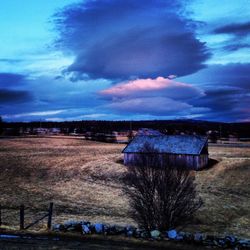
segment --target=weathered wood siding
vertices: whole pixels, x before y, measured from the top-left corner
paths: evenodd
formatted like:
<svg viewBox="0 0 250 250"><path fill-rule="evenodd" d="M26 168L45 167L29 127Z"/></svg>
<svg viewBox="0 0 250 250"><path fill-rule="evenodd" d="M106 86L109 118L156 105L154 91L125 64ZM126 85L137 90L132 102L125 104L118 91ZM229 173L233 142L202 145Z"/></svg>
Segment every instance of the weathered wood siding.
<svg viewBox="0 0 250 250"><path fill-rule="evenodd" d="M178 154L180 155L170 154L158 154L159 159L163 166L164 164L165 163L170 164L174 166L184 166L190 169L198 170L208 165L208 154L196 155L184 155ZM127 165L133 165L136 161L137 157L140 157L140 154L134 153L124 153L124 164Z"/></svg>

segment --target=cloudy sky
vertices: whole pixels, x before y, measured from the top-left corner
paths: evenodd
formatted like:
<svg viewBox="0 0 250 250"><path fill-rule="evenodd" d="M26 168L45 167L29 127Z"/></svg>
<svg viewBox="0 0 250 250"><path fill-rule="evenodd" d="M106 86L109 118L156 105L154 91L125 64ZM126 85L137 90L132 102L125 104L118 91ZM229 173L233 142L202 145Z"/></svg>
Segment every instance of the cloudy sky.
<svg viewBox="0 0 250 250"><path fill-rule="evenodd" d="M250 7L249 0L142 0L28 0L12 0L0 2L0 115L6 121L30 121L37 120L52 121L75 120L134 120L157 119L196 119L214 121L250 121Z"/></svg>

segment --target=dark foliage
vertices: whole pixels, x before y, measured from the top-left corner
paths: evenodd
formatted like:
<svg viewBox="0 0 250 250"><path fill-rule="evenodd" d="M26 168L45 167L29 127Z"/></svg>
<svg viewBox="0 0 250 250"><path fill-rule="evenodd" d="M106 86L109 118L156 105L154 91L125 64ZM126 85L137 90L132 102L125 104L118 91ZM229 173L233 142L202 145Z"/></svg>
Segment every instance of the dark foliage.
<svg viewBox="0 0 250 250"><path fill-rule="evenodd" d="M201 207L202 203L201 199L197 199L196 195L193 172L183 168L171 166L165 161L164 157L160 159L155 153L146 154L141 154L137 157L135 166L129 166L126 178L125 177L126 183L124 190L129 199L131 208L131 217L137 222L139 226L149 231L154 229L165 230L171 229L189 222L195 211ZM149 145L145 145L143 152L153 152Z"/></svg>
<svg viewBox="0 0 250 250"><path fill-rule="evenodd" d="M138 121L132 121L134 122L126 121L95 121L97 120L89 121L85 120L83 121L47 122L43 121L31 122L26 123L24 122L3 123L4 128L18 128L22 127L23 129L30 128L38 128L41 126L44 128L61 128L62 132L66 134L74 132L76 128L77 133L83 133L87 132L98 133L109 133L113 131L120 131L137 130L141 128L147 128L156 129L163 133L170 134L180 134L182 131L186 134L192 134L195 132L196 134L205 135L207 131L212 130L216 131L220 131L219 136L223 137L227 137L231 134L236 134L240 137L250 137L249 123L222 123L201 121L189 120L160 120Z"/></svg>
<svg viewBox="0 0 250 250"><path fill-rule="evenodd" d="M0 117L0 136L2 134L3 130L3 123L1 115Z"/></svg>

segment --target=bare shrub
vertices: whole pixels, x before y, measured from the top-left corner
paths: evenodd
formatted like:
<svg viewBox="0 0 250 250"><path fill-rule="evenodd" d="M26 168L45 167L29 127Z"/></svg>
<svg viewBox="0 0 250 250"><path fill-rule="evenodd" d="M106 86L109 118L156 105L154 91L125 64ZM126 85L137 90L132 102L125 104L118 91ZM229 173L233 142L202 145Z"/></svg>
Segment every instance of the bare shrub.
<svg viewBox="0 0 250 250"><path fill-rule="evenodd" d="M195 177L193 172L183 168L180 166L176 167L169 164L166 157L162 154L160 159L157 151L148 145L144 145L143 153L139 154L135 159L133 166L129 166L126 175L126 183L124 190L128 196L131 208L131 217L137 222L139 226L149 231L153 229L166 230L173 228L177 226L186 224L192 217L194 213L202 204L201 199L197 199L194 181Z"/></svg>

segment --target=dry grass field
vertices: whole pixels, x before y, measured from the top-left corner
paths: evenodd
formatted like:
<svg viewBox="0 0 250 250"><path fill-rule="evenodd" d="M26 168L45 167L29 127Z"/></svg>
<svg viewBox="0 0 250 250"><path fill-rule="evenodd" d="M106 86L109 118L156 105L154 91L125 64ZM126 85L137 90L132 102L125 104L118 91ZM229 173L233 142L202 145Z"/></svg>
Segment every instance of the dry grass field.
<svg viewBox="0 0 250 250"><path fill-rule="evenodd" d="M134 223L127 215L128 207L127 201L121 190L123 174L127 170L122 164L122 156L121 151L125 145L111 144L68 138L13 138L11 139L0 139L0 185L1 189L0 204L8 206L18 206L22 203L29 207L26 211L27 223L35 218L41 209L45 211L50 201L55 202L55 210L54 223L71 219L78 220L102 221L107 223L128 224ZM231 233L243 237L250 237L249 229L250 225L250 147L225 147L209 146L210 158L219 161L214 166L196 173L197 190L204 202L204 206L198 211L192 224L188 226L183 230L197 231L201 230L210 233L222 234ZM8 227L18 226L18 211L3 212L3 221Z"/></svg>

